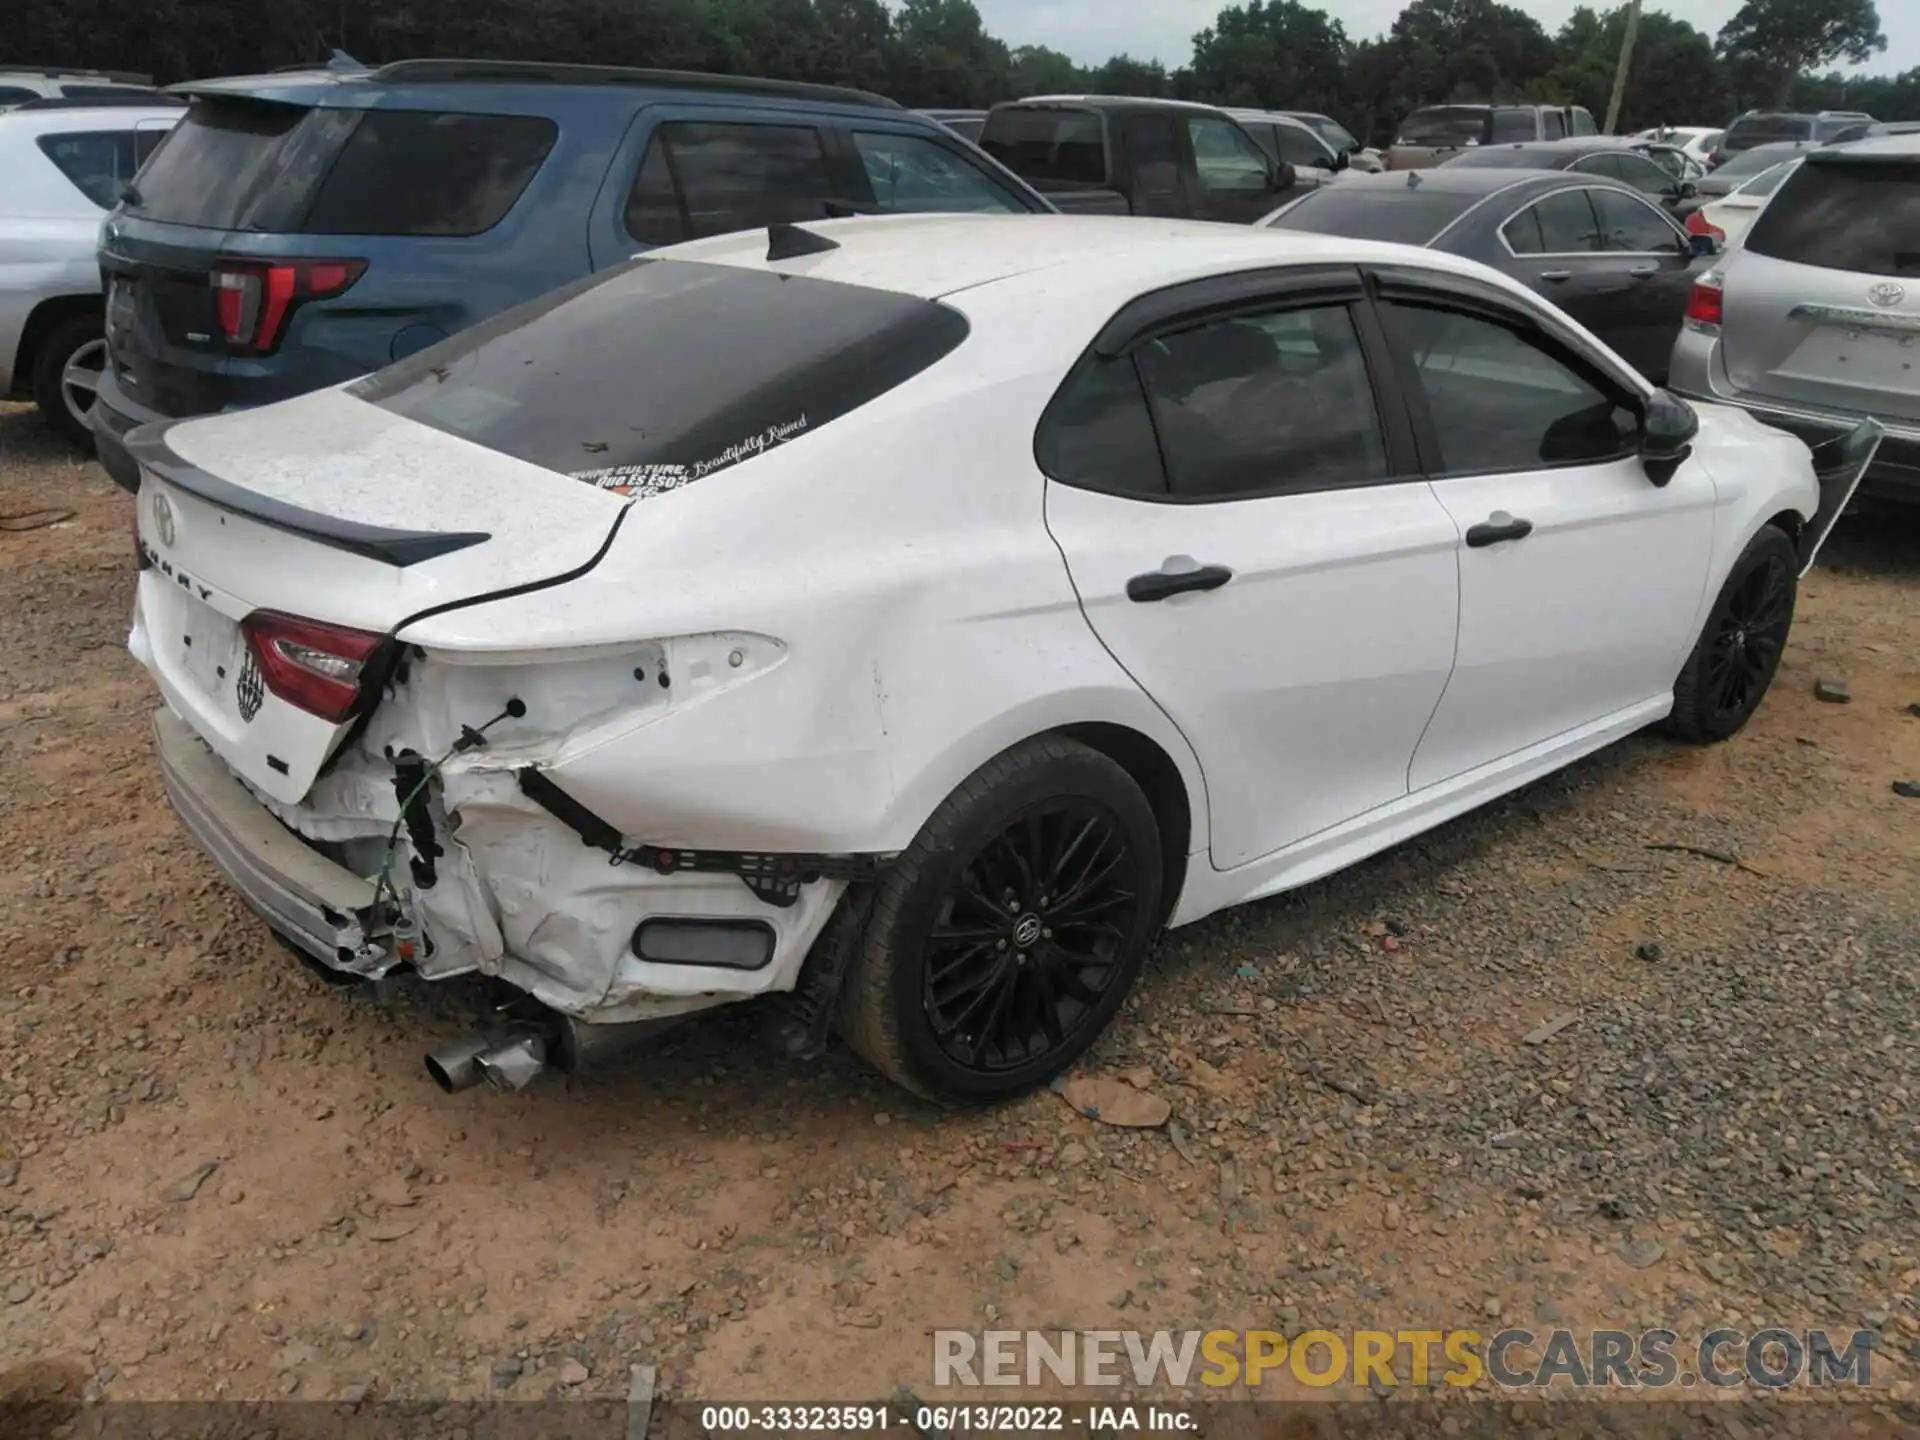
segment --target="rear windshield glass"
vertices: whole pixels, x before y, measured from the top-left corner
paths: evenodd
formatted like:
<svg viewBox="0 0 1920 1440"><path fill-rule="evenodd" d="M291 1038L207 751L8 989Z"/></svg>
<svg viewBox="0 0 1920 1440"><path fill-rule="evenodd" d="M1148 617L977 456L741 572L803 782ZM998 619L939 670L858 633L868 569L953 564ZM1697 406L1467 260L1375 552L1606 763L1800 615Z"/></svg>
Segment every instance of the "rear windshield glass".
<svg viewBox="0 0 1920 1440"><path fill-rule="evenodd" d="M1726 131L1721 147L1728 151L1746 150L1760 144L1811 139L1814 133L1814 124L1811 118L1802 116L1768 115L1738 120Z"/></svg>
<svg viewBox="0 0 1920 1440"><path fill-rule="evenodd" d="M1569 156L1564 152L1557 154L1531 149L1519 149L1509 145L1478 148L1448 159L1446 163L1450 166L1489 168L1535 169L1562 169Z"/></svg>
<svg viewBox="0 0 1920 1440"><path fill-rule="evenodd" d="M1027 180L1097 186L1107 183L1103 129L1100 117L1092 112L1038 108L1010 108L992 112L984 126L979 144L996 159Z"/></svg>
<svg viewBox="0 0 1920 1440"><path fill-rule="evenodd" d="M908 380L953 350L968 333L964 317L939 303L889 291L731 266L641 258L532 300L348 387L357 397L441 431L621 494L646 495L670 490L817 430Z"/></svg>
<svg viewBox="0 0 1920 1440"><path fill-rule="evenodd" d="M1442 194L1399 186L1362 186L1332 185L1318 189L1286 209L1270 222L1274 228L1424 246L1479 197Z"/></svg>
<svg viewBox="0 0 1920 1440"><path fill-rule="evenodd" d="M358 112L312 110L303 106L225 97L194 102L142 175L128 210L154 221L216 229L271 229L289 216L292 191L310 196Z"/></svg>
<svg viewBox="0 0 1920 1440"><path fill-rule="evenodd" d="M1399 140L1402 144L1426 146L1459 146L1484 143L1490 138L1492 112L1483 107L1438 106L1415 111L1400 127Z"/></svg>
<svg viewBox="0 0 1920 1440"><path fill-rule="evenodd" d="M148 219L203 228L326 235L472 235L490 228L513 206L554 145L558 131L549 118L305 107L258 100L221 98L197 100L140 180L130 210Z"/></svg>
<svg viewBox="0 0 1920 1440"><path fill-rule="evenodd" d="M1808 161L1794 170L1775 201L1761 210L1745 242L1749 251L1783 260L1846 271L1885 276L1920 276L1920 161Z"/></svg>

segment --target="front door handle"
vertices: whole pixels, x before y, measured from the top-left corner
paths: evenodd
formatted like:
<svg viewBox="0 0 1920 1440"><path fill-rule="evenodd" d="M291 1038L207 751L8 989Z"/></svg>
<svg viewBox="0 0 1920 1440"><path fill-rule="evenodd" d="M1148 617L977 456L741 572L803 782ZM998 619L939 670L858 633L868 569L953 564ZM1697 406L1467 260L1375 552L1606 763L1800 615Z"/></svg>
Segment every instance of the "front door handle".
<svg viewBox="0 0 1920 1440"><path fill-rule="evenodd" d="M1465 532L1465 543L1472 548L1481 548L1506 541L1523 539L1532 532L1533 526L1529 520L1514 517L1503 511L1496 511L1489 519L1472 526Z"/></svg>
<svg viewBox="0 0 1920 1440"><path fill-rule="evenodd" d="M1234 578L1231 569L1218 565L1199 565L1184 557L1171 557L1161 569L1132 577L1127 583L1126 592L1129 599L1137 603L1157 602L1182 593L1211 591L1219 588Z"/></svg>
<svg viewBox="0 0 1920 1440"><path fill-rule="evenodd" d="M1646 278L1657 274L1659 268L1656 264L1648 263L1631 268L1627 273L1634 278Z"/></svg>
<svg viewBox="0 0 1920 1440"><path fill-rule="evenodd" d="M1553 270L1540 273L1540 280L1551 282L1558 282L1567 280L1572 277L1572 272L1568 270Z"/></svg>

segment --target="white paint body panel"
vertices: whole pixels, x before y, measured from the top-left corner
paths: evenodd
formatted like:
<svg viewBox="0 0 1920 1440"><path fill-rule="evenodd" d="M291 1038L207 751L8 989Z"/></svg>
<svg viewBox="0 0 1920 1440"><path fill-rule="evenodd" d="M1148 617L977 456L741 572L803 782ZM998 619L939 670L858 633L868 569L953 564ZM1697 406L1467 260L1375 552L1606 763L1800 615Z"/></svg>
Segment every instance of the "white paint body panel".
<svg viewBox="0 0 1920 1440"><path fill-rule="evenodd" d="M170 431L170 443L201 468L327 514L410 529L490 529L511 538L401 572L231 520L218 548L196 553L222 614L260 605L398 631L423 656L331 769L308 787L267 785L221 709L191 694L156 638L170 626L167 581L144 578L133 644L173 707L301 833L347 845L381 844L397 813L386 747L433 756L517 697L528 711L445 765L431 810L445 849L436 886L411 898L438 947L424 973L497 973L564 1012L610 1020L667 1014L790 986L839 889L816 883L788 910L762 903L734 878L617 868L520 793L510 772L532 762L633 842L716 850L891 854L906 847L942 800L982 763L1029 737L1072 726L1122 727L1160 748L1178 774L1192 815L1188 866L1171 924L1323 875L1547 772L1661 715L1701 610L1756 527L1783 510L1811 514L1817 495L1804 446L1737 413L1705 407L1694 459L1664 492L1627 471L1390 486L1210 506L1149 506L1049 484L1033 461L1033 432L1059 381L1104 322L1136 295L1190 278L1274 265L1374 260L1474 275L1531 307L1540 303L1493 272L1440 253L1234 227L1078 218L899 218L822 225L843 248L773 268L940 297L969 318L973 335L946 359L864 407L702 481L633 503L607 543L618 499L388 416L337 392ZM662 915L765 919L777 932L772 964L753 973L648 965L627 949L639 920ZM1181 553L1237 571L1225 589L1144 606L1124 600L1125 580ZM1462 549L1460 531L1495 507L1532 517L1540 531L1510 554ZM766 268L764 237L708 241L673 252L708 263ZM572 579L403 621L435 603L572 571L606 542L603 556ZM205 521L182 496L182 537Z"/></svg>

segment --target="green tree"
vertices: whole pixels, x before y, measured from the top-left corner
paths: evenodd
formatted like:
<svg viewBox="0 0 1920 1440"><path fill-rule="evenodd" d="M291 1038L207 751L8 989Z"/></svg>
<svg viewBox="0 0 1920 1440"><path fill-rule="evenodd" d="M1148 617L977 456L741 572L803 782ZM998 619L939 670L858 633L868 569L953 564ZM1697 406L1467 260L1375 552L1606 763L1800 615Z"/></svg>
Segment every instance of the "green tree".
<svg viewBox="0 0 1920 1440"><path fill-rule="evenodd" d="M1516 98L1553 68L1557 57L1553 45L1537 21L1518 8L1491 0L1413 0L1396 19L1387 38L1401 49L1402 69L1395 83L1400 96L1418 105L1451 100L1476 101Z"/></svg>
<svg viewBox="0 0 1920 1440"><path fill-rule="evenodd" d="M1124 53L1114 56L1086 76L1087 89L1092 93L1160 98L1170 97L1173 93L1172 81L1164 66L1157 61L1140 61Z"/></svg>
<svg viewBox="0 0 1920 1440"><path fill-rule="evenodd" d="M1733 95L1707 35L1662 11L1641 12L1618 129L1623 133L1659 124L1718 124L1731 112ZM1559 61L1547 77L1557 102L1583 105L1597 117L1604 116L1626 23L1626 6L1601 13L1584 6L1577 8L1555 38Z"/></svg>
<svg viewBox="0 0 1920 1440"><path fill-rule="evenodd" d="M1887 45L1873 0L1747 0L1718 34L1717 49L1731 66L1739 66L1767 86L1769 101L1783 104L1799 75L1838 60L1861 64Z"/></svg>
<svg viewBox="0 0 1920 1440"><path fill-rule="evenodd" d="M1221 10L1213 26L1194 36L1193 81L1199 92L1218 103L1263 108L1327 109L1337 103L1347 40L1342 26L1322 11L1293 0L1248 0Z"/></svg>
<svg viewBox="0 0 1920 1440"><path fill-rule="evenodd" d="M1086 75L1067 55L1044 46L1022 46L1011 52L1011 96L1073 93L1085 87Z"/></svg>

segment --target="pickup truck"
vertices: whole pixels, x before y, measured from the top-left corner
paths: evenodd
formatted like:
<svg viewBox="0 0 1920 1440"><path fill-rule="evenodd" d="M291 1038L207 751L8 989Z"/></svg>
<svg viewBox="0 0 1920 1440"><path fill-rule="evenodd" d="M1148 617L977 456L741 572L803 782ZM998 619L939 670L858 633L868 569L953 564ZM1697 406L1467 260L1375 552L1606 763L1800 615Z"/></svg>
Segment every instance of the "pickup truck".
<svg viewBox="0 0 1920 1440"><path fill-rule="evenodd" d="M1097 96L1044 96L999 104L989 111L978 143L986 152L1031 185L1062 211L1211 220L1252 224L1319 182L1268 155L1233 117L1214 107L1167 100Z"/></svg>

